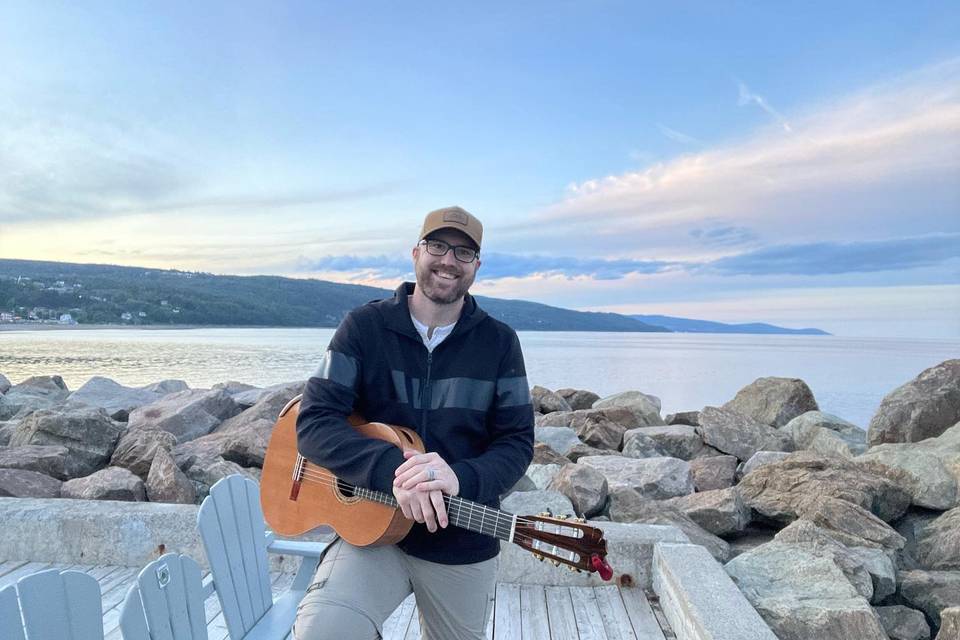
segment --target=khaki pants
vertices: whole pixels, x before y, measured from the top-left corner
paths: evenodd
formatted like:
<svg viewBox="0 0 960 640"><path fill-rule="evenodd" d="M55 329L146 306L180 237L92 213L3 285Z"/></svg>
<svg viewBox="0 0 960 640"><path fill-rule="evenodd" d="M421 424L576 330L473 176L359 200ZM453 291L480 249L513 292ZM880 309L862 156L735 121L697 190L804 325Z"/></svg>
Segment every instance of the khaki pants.
<svg viewBox="0 0 960 640"><path fill-rule="evenodd" d="M483 640L486 624L493 605L498 558L467 565L443 565L408 556L395 546L355 547L338 538L327 551L305 596L299 606L293 632L294 640L374 640L382 636L383 622L412 591L416 598L423 640Z"/></svg>

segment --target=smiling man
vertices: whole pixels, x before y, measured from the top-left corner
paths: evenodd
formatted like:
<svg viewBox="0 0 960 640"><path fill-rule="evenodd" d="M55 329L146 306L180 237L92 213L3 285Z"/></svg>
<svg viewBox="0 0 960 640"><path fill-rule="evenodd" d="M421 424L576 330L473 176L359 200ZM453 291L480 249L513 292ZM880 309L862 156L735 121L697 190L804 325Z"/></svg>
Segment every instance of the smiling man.
<svg viewBox="0 0 960 640"><path fill-rule="evenodd" d="M478 219L460 207L448 207L427 214L412 254L417 283L403 283L391 299L371 302L350 312L336 332L317 372L308 380L297 423L299 450L307 459L331 470L348 483L394 494L404 515L416 522L408 535L396 545L357 548L339 538L328 550L299 609L294 631L295 640L371 640L380 636L383 622L411 591L416 596L424 640L482 639L494 595L499 540L451 526L444 505L444 493L498 508L500 497L522 477L533 456L533 413L521 349L514 330L484 313L468 292L479 268L483 229ZM414 428L423 440L426 452L403 451L385 442L363 437L348 425L347 418L354 410L369 420Z"/></svg>

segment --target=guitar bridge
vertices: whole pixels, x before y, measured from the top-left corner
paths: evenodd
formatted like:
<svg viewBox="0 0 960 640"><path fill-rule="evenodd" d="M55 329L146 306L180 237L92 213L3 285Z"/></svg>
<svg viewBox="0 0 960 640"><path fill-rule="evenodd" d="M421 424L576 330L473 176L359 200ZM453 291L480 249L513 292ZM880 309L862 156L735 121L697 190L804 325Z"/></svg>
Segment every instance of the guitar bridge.
<svg viewBox="0 0 960 640"><path fill-rule="evenodd" d="M294 465L291 490L288 498L292 501L296 501L302 484L302 480L305 463L305 459L302 455L298 454L296 464Z"/></svg>

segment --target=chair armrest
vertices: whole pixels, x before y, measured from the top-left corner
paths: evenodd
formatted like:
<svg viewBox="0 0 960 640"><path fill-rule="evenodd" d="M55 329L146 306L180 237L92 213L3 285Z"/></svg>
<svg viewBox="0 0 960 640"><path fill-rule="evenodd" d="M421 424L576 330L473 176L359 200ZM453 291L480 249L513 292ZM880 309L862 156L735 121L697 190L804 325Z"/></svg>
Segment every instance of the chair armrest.
<svg viewBox="0 0 960 640"><path fill-rule="evenodd" d="M274 539L268 542L267 549L268 553L274 553L292 555L313 558L319 558L330 543L321 541L315 542L310 542Z"/></svg>

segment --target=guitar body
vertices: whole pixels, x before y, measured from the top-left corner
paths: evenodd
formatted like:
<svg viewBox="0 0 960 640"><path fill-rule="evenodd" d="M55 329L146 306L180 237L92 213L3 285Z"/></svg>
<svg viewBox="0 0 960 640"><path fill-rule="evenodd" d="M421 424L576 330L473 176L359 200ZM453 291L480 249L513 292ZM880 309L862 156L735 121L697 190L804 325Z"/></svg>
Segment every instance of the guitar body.
<svg viewBox="0 0 960 640"><path fill-rule="evenodd" d="M365 546L396 543L407 535L414 522L405 518L400 509L354 496L338 484L333 473L302 458L297 449L296 423L300 399L299 395L284 407L273 430L264 463L261 480L261 506L266 520L276 533L287 536L299 535L323 525L331 526L345 541L356 546ZM352 415L349 422L363 435L389 442L403 449L423 450L423 445L418 435L410 429L378 423L366 423ZM297 473L301 478L326 480L296 482Z"/></svg>

